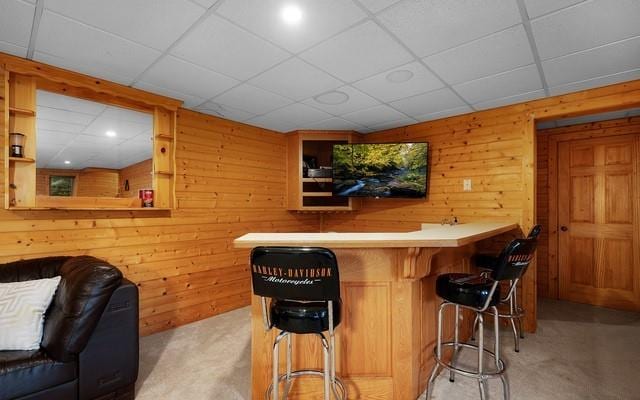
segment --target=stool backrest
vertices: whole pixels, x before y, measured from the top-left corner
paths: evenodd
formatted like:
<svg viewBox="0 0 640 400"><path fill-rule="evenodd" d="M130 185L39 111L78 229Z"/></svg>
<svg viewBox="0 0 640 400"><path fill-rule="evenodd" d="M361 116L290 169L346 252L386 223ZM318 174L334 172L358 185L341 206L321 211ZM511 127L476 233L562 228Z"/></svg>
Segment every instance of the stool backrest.
<svg viewBox="0 0 640 400"><path fill-rule="evenodd" d="M337 262L335 254L330 249L313 247L255 247L251 253L251 271L254 294L263 297L302 301L340 301L340 282Z"/></svg>
<svg viewBox="0 0 640 400"><path fill-rule="evenodd" d="M532 239L537 239L542 229L542 226L540 225L535 225L531 230L528 235L527 238Z"/></svg>
<svg viewBox="0 0 640 400"><path fill-rule="evenodd" d="M510 280L515 280L521 278L525 273L536 250L537 240L535 239L525 238L527 239L515 239L509 243L501 253L496 264L496 268L492 272L491 278L497 281Z"/></svg>

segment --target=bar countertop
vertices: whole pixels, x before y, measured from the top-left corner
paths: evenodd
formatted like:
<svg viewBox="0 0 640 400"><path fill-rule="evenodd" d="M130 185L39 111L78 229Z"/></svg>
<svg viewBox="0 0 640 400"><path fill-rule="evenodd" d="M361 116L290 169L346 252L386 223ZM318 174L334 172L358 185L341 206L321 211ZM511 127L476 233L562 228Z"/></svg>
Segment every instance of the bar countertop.
<svg viewBox="0 0 640 400"><path fill-rule="evenodd" d="M311 233L248 233L234 240L235 248L252 248L258 246L319 246L333 248L396 248L419 247L459 247L503 233L516 229L519 224L503 222L476 222L454 225L422 224L422 230L410 232L378 232L356 233L345 232Z"/></svg>

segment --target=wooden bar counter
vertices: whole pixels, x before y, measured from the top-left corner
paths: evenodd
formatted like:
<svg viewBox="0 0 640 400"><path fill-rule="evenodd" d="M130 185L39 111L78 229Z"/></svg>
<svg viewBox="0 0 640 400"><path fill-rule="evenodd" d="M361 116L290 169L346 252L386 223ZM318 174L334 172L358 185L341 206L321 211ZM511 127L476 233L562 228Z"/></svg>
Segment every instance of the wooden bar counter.
<svg viewBox="0 0 640 400"><path fill-rule="evenodd" d="M446 225L424 224L421 231L402 233L251 233L236 239L234 243L236 248L251 248L259 246L314 246L330 248L336 253L339 267L343 305L342 321L337 329L336 340L337 371L347 385L349 399L380 399L409 400L416 399L424 391L432 365L432 349L435 343L437 307L440 301L435 294L435 277L440 273L470 271L469 257L474 253L474 243L519 228L515 223L469 223L452 226ZM275 330L264 332L259 298L254 296L252 303L252 399L264 400L264 392L270 383L272 346ZM322 353L316 338L303 335L295 335L293 361L294 369L321 367ZM301 378L293 385L290 399L322 399L321 379Z"/></svg>

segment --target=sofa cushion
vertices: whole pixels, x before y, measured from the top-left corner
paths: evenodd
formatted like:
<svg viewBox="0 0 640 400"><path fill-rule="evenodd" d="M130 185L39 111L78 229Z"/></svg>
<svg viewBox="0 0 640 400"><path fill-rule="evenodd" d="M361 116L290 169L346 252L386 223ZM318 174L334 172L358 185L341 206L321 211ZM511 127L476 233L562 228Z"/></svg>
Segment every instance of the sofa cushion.
<svg viewBox="0 0 640 400"><path fill-rule="evenodd" d="M12 399L72 381L77 378L77 362L59 362L52 359L40 350L33 350L31 351L0 351L0 399Z"/></svg>
<svg viewBox="0 0 640 400"><path fill-rule="evenodd" d="M20 282L0 283L0 332L0 350L32 350L39 349L43 333L44 317L62 277L58 276L53 278L41 279Z"/></svg>

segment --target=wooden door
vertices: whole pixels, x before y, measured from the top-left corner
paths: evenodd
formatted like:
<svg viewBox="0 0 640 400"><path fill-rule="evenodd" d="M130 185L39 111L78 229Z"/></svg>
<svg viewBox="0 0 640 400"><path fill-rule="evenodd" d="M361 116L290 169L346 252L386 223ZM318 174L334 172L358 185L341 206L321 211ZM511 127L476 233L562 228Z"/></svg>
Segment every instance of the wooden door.
<svg viewBox="0 0 640 400"><path fill-rule="evenodd" d="M558 214L559 298L566 300L620 309L640 310L640 182L638 177L640 145L640 134L578 140L558 143Z"/></svg>

